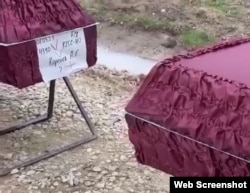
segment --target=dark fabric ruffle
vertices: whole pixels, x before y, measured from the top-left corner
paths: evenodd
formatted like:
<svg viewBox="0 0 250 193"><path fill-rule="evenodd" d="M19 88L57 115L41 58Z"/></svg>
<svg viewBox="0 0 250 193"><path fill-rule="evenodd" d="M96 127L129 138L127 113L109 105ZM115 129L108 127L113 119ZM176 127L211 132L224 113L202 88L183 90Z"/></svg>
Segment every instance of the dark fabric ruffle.
<svg viewBox="0 0 250 193"><path fill-rule="evenodd" d="M0 0L0 43L14 43L23 41L28 40L39 37L57 33L89 25L95 22L92 17L88 16L82 9L78 3L74 0Z"/></svg>
<svg viewBox="0 0 250 193"><path fill-rule="evenodd" d="M135 147L136 157L139 163L148 165L162 171L175 176L187 177L191 176L200 177L204 176L208 177L217 176L223 177L234 176L250 176L250 164L225 154L219 152L192 141L171 133L128 115L125 116L129 127L129 136L130 140Z"/></svg>

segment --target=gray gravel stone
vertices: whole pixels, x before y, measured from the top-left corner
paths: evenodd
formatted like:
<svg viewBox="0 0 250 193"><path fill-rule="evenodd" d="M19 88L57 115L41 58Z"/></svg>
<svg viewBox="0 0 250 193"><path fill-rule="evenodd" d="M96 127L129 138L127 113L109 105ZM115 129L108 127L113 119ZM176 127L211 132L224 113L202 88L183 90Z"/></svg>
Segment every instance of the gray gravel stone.
<svg viewBox="0 0 250 193"><path fill-rule="evenodd" d="M95 126L99 139L88 144L64 153L51 159L39 163L24 169L17 170L17 169L12 170L11 175L6 178L0 188L0 192L6 193L10 191L13 193L27 193L31 192L36 193L42 192L65 193L121 193L125 192L136 193L144 193L152 191L166 193L169 188L167 180L169 176L146 166L139 165L134 158L134 151L127 134L127 126L124 119L124 107L136 90L136 86L127 88L133 80L135 83L131 85L137 85L138 78L127 73L115 72L99 66L73 76L70 78L84 106ZM45 151L54 146L68 143L78 138L87 132L87 127L64 84L60 79L56 86L56 96L54 113L54 117L48 122L40 123L0 138L1 147L0 154L0 162L4 164L6 160L18 161ZM0 122L8 120L11 122L21 114L23 119L46 112L46 103L48 92L48 87L43 83L30 87L25 90L18 90L0 83L0 98L3 98L0 103L0 109L6 111L10 116L2 120L0 115Z"/></svg>

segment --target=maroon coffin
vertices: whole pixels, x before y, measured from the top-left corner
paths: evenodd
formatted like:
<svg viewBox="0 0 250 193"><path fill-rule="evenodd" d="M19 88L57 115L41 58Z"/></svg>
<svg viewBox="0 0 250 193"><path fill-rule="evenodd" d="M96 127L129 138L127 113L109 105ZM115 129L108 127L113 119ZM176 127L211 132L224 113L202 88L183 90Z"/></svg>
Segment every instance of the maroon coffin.
<svg viewBox="0 0 250 193"><path fill-rule="evenodd" d="M0 43L8 44L15 43L21 43L8 46L0 45L0 82L12 85L19 88L23 88L41 82L42 78L39 69L35 38L58 33L65 31L88 26L94 24L95 22L93 18L83 11L79 4L74 0L0 0ZM93 66L96 62L97 58L96 56L97 48L97 36L96 25L83 29L85 34L87 53L87 61L89 66Z"/></svg>
<svg viewBox="0 0 250 193"><path fill-rule="evenodd" d="M246 39L224 42L214 46L164 60L155 66L147 76L138 91L126 107L126 119L129 130L129 137L136 150L136 157L139 162L153 167L175 176L250 176L250 80L250 39Z"/></svg>

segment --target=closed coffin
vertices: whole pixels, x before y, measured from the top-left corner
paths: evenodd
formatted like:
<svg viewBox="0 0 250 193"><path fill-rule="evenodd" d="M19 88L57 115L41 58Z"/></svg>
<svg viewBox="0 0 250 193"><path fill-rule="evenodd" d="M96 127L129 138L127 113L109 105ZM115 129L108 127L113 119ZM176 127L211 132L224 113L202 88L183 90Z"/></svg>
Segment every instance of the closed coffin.
<svg viewBox="0 0 250 193"><path fill-rule="evenodd" d="M216 45L171 58L160 62L153 68L129 103L126 108L127 113L125 117L129 128L129 137L131 142L135 148L137 160L141 163L158 169L176 176L250 176L250 170L250 80L250 53L249 55L250 45L249 38L236 40L220 43Z"/></svg>
<svg viewBox="0 0 250 193"><path fill-rule="evenodd" d="M0 0L0 82L1 82L20 88L24 88L33 85L42 81L42 77L39 68L37 51L35 38L43 37L48 35L55 34L79 28L83 28L85 36L87 55L86 59L89 66L92 66L96 63L97 57L96 58L97 47L96 43L97 39L97 33L94 19L84 11L75 0Z"/></svg>

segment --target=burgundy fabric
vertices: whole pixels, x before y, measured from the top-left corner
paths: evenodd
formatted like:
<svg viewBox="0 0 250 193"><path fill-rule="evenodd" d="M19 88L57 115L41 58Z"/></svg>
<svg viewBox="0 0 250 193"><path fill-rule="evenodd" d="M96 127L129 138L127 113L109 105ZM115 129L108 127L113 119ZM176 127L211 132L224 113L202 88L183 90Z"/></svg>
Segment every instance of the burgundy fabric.
<svg viewBox="0 0 250 193"><path fill-rule="evenodd" d="M0 43L16 43L29 40L40 37L65 31L87 26L95 23L95 20L85 12L75 0L0 0ZM22 88L41 82L42 80L38 65L38 59L35 40L10 46L0 46L0 82L6 83L17 87ZM87 60L89 67L94 65L97 60L97 30L95 25L84 29L87 51Z"/></svg>
<svg viewBox="0 0 250 193"><path fill-rule="evenodd" d="M249 148L250 142L250 76L248 79L247 74L250 70L248 63L250 56L248 53L250 44L248 39L226 42L204 49L162 61L152 69L135 95L126 107L127 112L148 121L169 129L182 135L187 136L190 140L131 116L127 114L126 119L129 129L129 136L136 149L136 157L140 163L149 165L176 176L246 176L250 175L250 163L241 159L250 160L250 152ZM209 145L209 147L193 141L191 139ZM232 155L238 156L243 159L236 158ZM222 151L230 153L231 155L221 152Z"/></svg>
<svg viewBox="0 0 250 193"><path fill-rule="evenodd" d="M175 176L213 176L249 176L250 166L247 162L242 161L230 156L211 149L187 139L171 133L152 125L126 114L126 120L129 126L129 136L131 141L135 147L136 157L139 163L148 165L162 171Z"/></svg>

